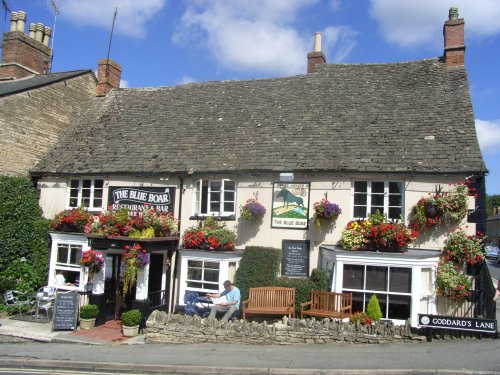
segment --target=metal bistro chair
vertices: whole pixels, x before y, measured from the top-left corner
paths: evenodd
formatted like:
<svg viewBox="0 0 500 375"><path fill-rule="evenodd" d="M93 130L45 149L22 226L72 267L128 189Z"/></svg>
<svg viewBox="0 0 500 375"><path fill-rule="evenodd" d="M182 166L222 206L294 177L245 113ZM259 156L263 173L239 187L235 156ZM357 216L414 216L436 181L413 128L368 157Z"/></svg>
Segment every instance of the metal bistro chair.
<svg viewBox="0 0 500 375"><path fill-rule="evenodd" d="M198 314L198 308L197 304L198 300L198 295L196 292L192 291L187 291L184 296L184 300L185 306L184 310L186 315L194 315Z"/></svg>
<svg viewBox="0 0 500 375"><path fill-rule="evenodd" d="M35 315L38 320L40 310L45 311L46 316L49 321L49 312L53 309L55 298L56 288L52 287L45 286L40 288L37 293L36 311Z"/></svg>
<svg viewBox="0 0 500 375"><path fill-rule="evenodd" d="M4 305L9 308L10 307L19 311L19 315L23 314L23 312L28 312L31 308L32 301L29 299L27 294L25 293L14 290L8 290L4 292Z"/></svg>

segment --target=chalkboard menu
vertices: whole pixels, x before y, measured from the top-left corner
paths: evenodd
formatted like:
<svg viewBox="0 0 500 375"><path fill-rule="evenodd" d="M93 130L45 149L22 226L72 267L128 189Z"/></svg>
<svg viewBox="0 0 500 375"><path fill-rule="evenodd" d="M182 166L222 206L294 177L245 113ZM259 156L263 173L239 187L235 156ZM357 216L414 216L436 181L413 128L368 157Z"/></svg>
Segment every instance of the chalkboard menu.
<svg viewBox="0 0 500 375"><path fill-rule="evenodd" d="M303 241L297 240L282 240L282 247L283 254L282 263L282 276L292 276L309 277L309 252L310 242L307 240Z"/></svg>
<svg viewBox="0 0 500 375"><path fill-rule="evenodd" d="M54 311L53 324L52 330L76 330L77 320L78 297L77 292L58 292L56 295Z"/></svg>

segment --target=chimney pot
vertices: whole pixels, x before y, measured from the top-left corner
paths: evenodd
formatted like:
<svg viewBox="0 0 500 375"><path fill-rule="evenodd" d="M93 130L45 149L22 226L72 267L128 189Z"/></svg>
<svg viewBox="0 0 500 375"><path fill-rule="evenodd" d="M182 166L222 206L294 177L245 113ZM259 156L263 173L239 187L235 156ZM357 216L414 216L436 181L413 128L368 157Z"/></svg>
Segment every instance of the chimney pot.
<svg viewBox="0 0 500 375"><path fill-rule="evenodd" d="M10 32L17 31L17 27L18 13L16 12L11 12L10 19Z"/></svg>
<svg viewBox="0 0 500 375"><path fill-rule="evenodd" d="M29 30L29 36L34 39L35 39L36 35L36 24L34 23L30 23Z"/></svg>
<svg viewBox="0 0 500 375"><path fill-rule="evenodd" d="M23 11L18 11L17 13L18 17L17 22L17 31L25 32L25 27L27 16L25 12Z"/></svg>
<svg viewBox="0 0 500 375"><path fill-rule="evenodd" d="M43 44L48 47L49 47L50 39L52 32L51 28L46 26L44 27L44 31Z"/></svg>
<svg viewBox="0 0 500 375"><path fill-rule="evenodd" d="M316 32L315 34L314 43L314 52L320 52L322 51L321 44L321 34L320 32Z"/></svg>
<svg viewBox="0 0 500 375"><path fill-rule="evenodd" d="M458 14L458 8L456 7L451 7L449 10L449 20L457 20L459 15Z"/></svg>
<svg viewBox="0 0 500 375"><path fill-rule="evenodd" d="M44 30L45 26L41 23L37 23L36 26L36 30L35 39L41 43L42 43L43 39Z"/></svg>

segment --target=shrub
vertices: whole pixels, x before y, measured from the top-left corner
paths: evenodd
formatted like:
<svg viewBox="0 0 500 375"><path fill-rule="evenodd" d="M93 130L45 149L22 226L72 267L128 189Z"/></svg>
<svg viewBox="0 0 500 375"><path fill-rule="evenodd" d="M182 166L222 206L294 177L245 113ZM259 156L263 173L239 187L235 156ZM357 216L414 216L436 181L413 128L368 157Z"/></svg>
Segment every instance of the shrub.
<svg viewBox="0 0 500 375"><path fill-rule="evenodd" d="M0 275L15 261L24 258L27 264L31 265L34 272L32 291L45 284L47 280L49 255L49 221L43 218L41 209L39 205L36 191L31 180L24 177L12 177L0 176Z"/></svg>
<svg viewBox="0 0 500 375"><path fill-rule="evenodd" d="M282 256L281 250L282 249L252 246L245 247L245 249L238 269L236 273L234 283L241 291L242 300L248 298L248 290L250 287L269 286L275 285L280 267Z"/></svg>
<svg viewBox="0 0 500 375"><path fill-rule="evenodd" d="M300 316L300 304L310 300L312 290L321 290L325 291L328 290L328 278L325 272L320 269L314 269L309 278L302 277L300 278L295 278L281 277L276 280L276 286L292 288L296 288L295 301L295 310L296 316Z"/></svg>
<svg viewBox="0 0 500 375"><path fill-rule="evenodd" d="M366 312L369 317L376 321L380 320L383 316L381 310L379 302L377 297L376 294L372 294L367 305Z"/></svg>
<svg viewBox="0 0 500 375"><path fill-rule="evenodd" d="M83 306L80 308L80 319L96 319L99 313L99 307L96 305L92 304L88 304Z"/></svg>
<svg viewBox="0 0 500 375"><path fill-rule="evenodd" d="M141 311L137 309L133 309L122 313L121 318L122 322L124 326L131 327L139 325L141 323L142 317Z"/></svg>
<svg viewBox="0 0 500 375"><path fill-rule="evenodd" d="M16 260L12 262L0 276L0 289L4 291L14 289L25 293L35 291L39 286L40 282L36 271L32 264L25 261Z"/></svg>

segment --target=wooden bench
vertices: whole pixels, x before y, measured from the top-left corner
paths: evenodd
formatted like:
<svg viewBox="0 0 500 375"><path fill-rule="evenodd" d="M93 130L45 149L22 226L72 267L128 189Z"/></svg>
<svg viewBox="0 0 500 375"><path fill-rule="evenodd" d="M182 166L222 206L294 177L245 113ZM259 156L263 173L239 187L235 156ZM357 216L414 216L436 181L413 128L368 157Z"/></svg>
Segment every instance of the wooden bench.
<svg viewBox="0 0 500 375"><path fill-rule="evenodd" d="M242 301L242 318L245 319L247 314L279 315L287 315L290 317L295 317L295 288L273 287L258 287L249 289L249 296L247 300Z"/></svg>
<svg viewBox="0 0 500 375"><path fill-rule="evenodd" d="M311 301L307 302L301 303L301 320L306 315L318 317L338 318L342 319L350 317L352 313L352 293L338 293L314 290L311 293Z"/></svg>

